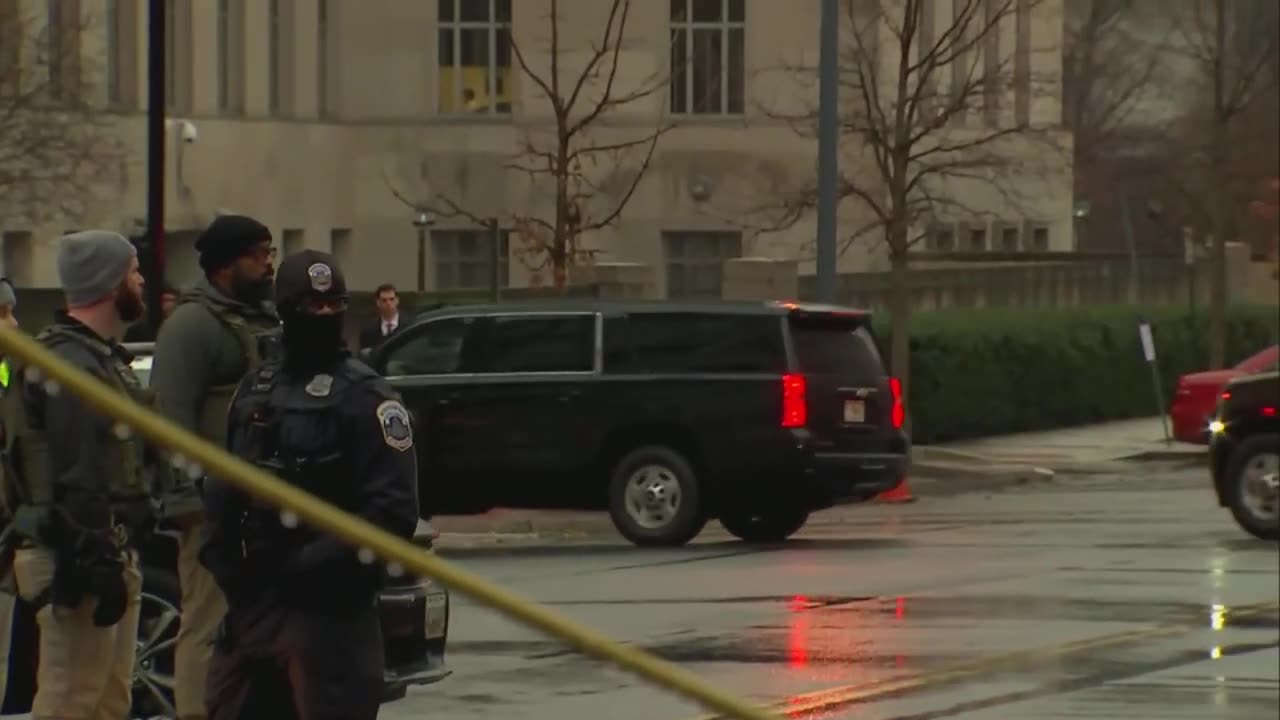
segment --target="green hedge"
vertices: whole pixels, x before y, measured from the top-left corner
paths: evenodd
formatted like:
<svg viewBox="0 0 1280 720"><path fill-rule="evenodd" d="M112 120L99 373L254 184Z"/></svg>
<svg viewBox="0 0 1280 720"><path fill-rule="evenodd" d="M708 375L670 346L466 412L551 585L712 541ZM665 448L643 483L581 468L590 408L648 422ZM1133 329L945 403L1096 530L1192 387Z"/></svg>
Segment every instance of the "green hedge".
<svg viewBox="0 0 1280 720"><path fill-rule="evenodd" d="M918 314L912 319L910 408L914 442L924 444L1154 415L1156 406L1150 370L1143 358L1137 326L1139 316L1151 322L1167 407L1179 375L1208 368L1210 332L1206 315L1173 308L1087 307L1055 311L1002 309L938 311ZM1228 360L1232 365L1277 340L1277 315L1275 307L1231 307L1228 318ZM888 317L877 317L878 334L886 350L889 346Z"/></svg>

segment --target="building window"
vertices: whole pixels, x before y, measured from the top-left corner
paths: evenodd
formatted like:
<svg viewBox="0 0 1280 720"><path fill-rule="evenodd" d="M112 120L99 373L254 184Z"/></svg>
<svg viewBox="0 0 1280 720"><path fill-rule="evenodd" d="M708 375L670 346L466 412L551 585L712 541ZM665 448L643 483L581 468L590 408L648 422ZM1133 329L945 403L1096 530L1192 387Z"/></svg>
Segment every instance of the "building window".
<svg viewBox="0 0 1280 720"><path fill-rule="evenodd" d="M64 79L63 75L64 61L62 4L60 0L46 0L46 18L44 45L44 61L47 73L47 90L52 97L62 98L64 89Z"/></svg>
<svg viewBox="0 0 1280 720"><path fill-rule="evenodd" d="M945 252L953 251L955 248L955 234L953 229L949 226L935 227L928 235L927 248L934 251Z"/></svg>
<svg viewBox="0 0 1280 720"><path fill-rule="evenodd" d="M1029 125L1031 117L1031 0L1015 0L1015 46L1013 63L1014 67L1015 121L1019 127Z"/></svg>
<svg viewBox="0 0 1280 720"><path fill-rule="evenodd" d="M677 114L714 115L741 115L744 111L745 69L745 12L743 0L670 0L671 46L671 112Z"/></svg>
<svg viewBox="0 0 1280 720"><path fill-rule="evenodd" d="M304 230L295 228L287 228L282 231L282 249L284 256L292 255L304 249L305 245L304 239L305 235Z"/></svg>
<svg viewBox="0 0 1280 720"><path fill-rule="evenodd" d="M492 231L486 229L478 230L453 230L433 231L431 235L435 268L435 287L439 290L484 290L492 287L491 271L493 259ZM509 231L503 230L499 234L499 245L497 253L499 287L509 286Z"/></svg>
<svg viewBox="0 0 1280 720"><path fill-rule="evenodd" d="M511 114L512 70L511 53L511 0L438 0L438 111L443 114Z"/></svg>
<svg viewBox="0 0 1280 720"><path fill-rule="evenodd" d="M179 9L176 0L167 0L165 10L165 88L166 105L171 110L175 110L179 107L178 98L178 43L177 32L179 25L177 14Z"/></svg>
<svg viewBox="0 0 1280 720"><path fill-rule="evenodd" d="M5 231L0 236L0 276L7 277L15 287L20 287L30 285L32 281L33 261L33 238L32 233L25 231Z"/></svg>
<svg viewBox="0 0 1280 720"><path fill-rule="evenodd" d="M267 104L268 114L274 115L280 111L280 77L281 69L280 12L279 0L269 0L268 4L267 51Z"/></svg>
<svg viewBox="0 0 1280 720"><path fill-rule="evenodd" d="M320 117L328 117L330 113L329 102L329 60L331 43L328 0L318 0L317 35L317 112Z"/></svg>
<svg viewBox="0 0 1280 720"><path fill-rule="evenodd" d="M226 111L230 106L230 60L231 56L230 43L230 0L218 0L216 14L217 106L219 110Z"/></svg>
<svg viewBox="0 0 1280 720"><path fill-rule="evenodd" d="M1001 250L1007 252L1016 252L1019 248L1019 235L1017 227L1003 227L1001 230L1000 242Z"/></svg>
<svg viewBox="0 0 1280 720"><path fill-rule="evenodd" d="M987 250L987 231L985 227L969 228L968 249L975 252L982 252Z"/></svg>
<svg viewBox="0 0 1280 720"><path fill-rule="evenodd" d="M330 231L330 251L337 261L341 265L349 270L351 262L352 241L351 243L352 231L348 228L332 228Z"/></svg>
<svg viewBox="0 0 1280 720"><path fill-rule="evenodd" d="M1035 226L1032 230L1030 239L1031 245L1030 250L1038 252L1045 252L1050 249L1049 238L1049 229L1044 226Z"/></svg>
<svg viewBox="0 0 1280 720"><path fill-rule="evenodd" d="M729 231L672 231L663 233L666 268L667 298L687 298L720 299L722 295L725 262L740 257L742 252L741 233Z"/></svg>
<svg viewBox="0 0 1280 720"><path fill-rule="evenodd" d="M122 101L121 74L120 60L121 54L121 40L120 35L121 23L118 0L105 0L104 15L104 42L105 46L104 83L104 89L107 103L111 105L119 105Z"/></svg>

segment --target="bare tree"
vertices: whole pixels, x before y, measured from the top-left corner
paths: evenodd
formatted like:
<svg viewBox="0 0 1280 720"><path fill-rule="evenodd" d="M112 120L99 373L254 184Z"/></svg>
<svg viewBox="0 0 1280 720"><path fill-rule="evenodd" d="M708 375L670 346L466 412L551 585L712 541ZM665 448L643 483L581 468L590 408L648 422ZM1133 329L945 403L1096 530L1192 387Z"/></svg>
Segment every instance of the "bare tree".
<svg viewBox="0 0 1280 720"><path fill-rule="evenodd" d="M1226 309L1228 290L1226 244L1239 236L1241 219L1259 182L1276 173L1276 107L1280 36L1280 13L1274 0L1212 0L1193 3L1183 16L1177 50L1190 56L1196 63L1209 102L1196 102L1197 95L1189 95L1188 123L1176 134L1171 155L1182 162L1182 171L1174 175L1174 182L1181 182L1182 197L1190 203L1202 202L1212 231L1210 301L1211 335L1210 360L1214 369L1226 366Z"/></svg>
<svg viewBox="0 0 1280 720"><path fill-rule="evenodd" d="M633 197L652 161L660 138L674 126L661 119L652 127L632 132L616 121L618 112L657 102L670 81L666 73L654 73L637 82L629 71L626 42L631 13L631 0L611 0L594 11L605 11L601 27L586 49L573 47L565 41L558 0L552 0L546 17L548 66L540 67L537 54L513 39L511 46L521 81L531 86L553 120L548 127L536 126L545 109L525 106L523 113L532 118L519 154L504 165L507 170L526 177L534 188L551 185L553 197L549 214L529 209L513 210L506 219L514 227L521 247L515 252L536 276L549 268L555 288L566 288L569 269L594 253L578 241L585 234L614 225ZM465 217L482 224L486 221L458 199L438 192L429 208L445 217ZM393 188L403 202L414 204ZM662 117L655 107L653 115Z"/></svg>
<svg viewBox="0 0 1280 720"><path fill-rule="evenodd" d="M840 60L842 146L861 150L866 156L844 156L837 197L854 200L867 210L871 221L844 239L844 247L870 232L880 235L888 252L892 277L889 308L892 324L891 369L906 383L908 377L911 298L909 290L909 253L934 221L952 214L980 215L959 198L957 185L977 183L1014 203L1020 202L1012 170L1026 171L1026 152L1014 159L1014 144L1031 136L1030 105L1034 84L1030 47L1001 48L1001 29L1013 25L1023 37L1029 36L1030 13L1037 0L956 0L950 17L943 23L935 0L847 0L847 27ZM816 205L816 187L808 185L783 194L778 206L761 208L771 230L792 225ZM784 114L802 133L813 134L817 116L816 107L799 114ZM791 68L813 78L816 68ZM1011 94L1015 99L1013 108L1006 107Z"/></svg>
<svg viewBox="0 0 1280 720"><path fill-rule="evenodd" d="M75 222L84 216L96 191L120 178L127 153L109 114L102 112L101 84L95 81L95 68L80 52L80 35L88 29L101 28L100 19L74 16L72 3L54 5L64 10L60 17L48 18L18 11L13 3L0 3L0 217L8 223L35 225L59 217Z"/></svg>

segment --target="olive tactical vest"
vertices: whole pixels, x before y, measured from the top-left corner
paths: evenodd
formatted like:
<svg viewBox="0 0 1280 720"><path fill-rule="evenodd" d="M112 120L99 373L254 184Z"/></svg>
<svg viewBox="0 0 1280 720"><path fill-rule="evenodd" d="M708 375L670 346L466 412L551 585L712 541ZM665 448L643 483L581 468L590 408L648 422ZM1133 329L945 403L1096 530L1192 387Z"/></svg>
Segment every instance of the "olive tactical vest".
<svg viewBox="0 0 1280 720"><path fill-rule="evenodd" d="M272 318L248 318L199 294L193 294L183 298L182 303L191 302L201 305L234 334L240 343L247 361L246 373L254 371L267 359L274 356L277 351L281 332L279 322ZM240 377L229 383L209 387L206 391L198 420L198 431L203 437L220 446L225 446L227 425L227 412L240 381Z"/></svg>
<svg viewBox="0 0 1280 720"><path fill-rule="evenodd" d="M51 503L52 495L48 472L49 450L44 428L32 425L26 410L23 387L28 380L25 369L15 364L11 371L10 385L2 400L5 456L3 504L1 511L9 522L24 505L41 511ZM150 483L145 470L144 443L134 434L113 432L104 447L105 456L98 463L106 475L108 492L112 502L133 502L150 497ZM106 382L116 390L143 404L148 404L147 395L131 368L103 341L54 324L40 333L36 338L51 348L70 341L90 349L106 371Z"/></svg>

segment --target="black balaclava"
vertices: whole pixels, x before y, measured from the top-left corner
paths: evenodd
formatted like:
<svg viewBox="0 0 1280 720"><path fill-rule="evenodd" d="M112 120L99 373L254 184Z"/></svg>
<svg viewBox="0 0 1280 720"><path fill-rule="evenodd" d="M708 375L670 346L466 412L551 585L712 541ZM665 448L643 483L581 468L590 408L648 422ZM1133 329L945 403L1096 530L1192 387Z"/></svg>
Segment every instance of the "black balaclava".
<svg viewBox="0 0 1280 720"><path fill-rule="evenodd" d="M306 312L305 307L308 300L319 299L342 300L345 304L346 286L341 271L332 255L312 250L306 250L289 256L283 260L276 275L276 304L282 323L282 341L285 371L290 375L302 377L317 374L331 368L336 361L347 354L343 336L345 312L322 315Z"/></svg>

